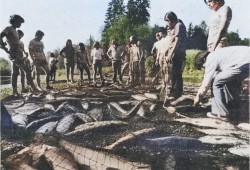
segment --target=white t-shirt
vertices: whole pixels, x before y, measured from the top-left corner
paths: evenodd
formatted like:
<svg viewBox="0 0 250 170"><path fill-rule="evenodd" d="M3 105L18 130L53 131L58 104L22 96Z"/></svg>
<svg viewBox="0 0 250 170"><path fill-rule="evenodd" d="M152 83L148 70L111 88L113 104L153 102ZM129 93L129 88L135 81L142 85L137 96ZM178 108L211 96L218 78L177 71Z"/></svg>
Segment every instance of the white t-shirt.
<svg viewBox="0 0 250 170"><path fill-rule="evenodd" d="M219 72L224 71L228 69L234 68L238 68L245 64L250 63L250 47L246 46L229 46L231 47L227 47L221 48L215 51L210 53L207 57L205 64L205 72L201 87L200 86L199 92L204 93L209 87L211 82L214 77L215 73L219 71Z"/></svg>
<svg viewBox="0 0 250 170"><path fill-rule="evenodd" d="M218 11L213 11L208 21L208 28L209 28L207 44L212 44L217 42L218 40L217 36L218 38L220 35L222 30L227 31L228 26L229 27L232 17L232 11L230 7L226 6L222 6Z"/></svg>
<svg viewBox="0 0 250 170"><path fill-rule="evenodd" d="M94 60L102 60L102 56L104 56L104 54L103 49L99 48L98 50L95 48L94 47L91 51L91 56L93 59Z"/></svg>

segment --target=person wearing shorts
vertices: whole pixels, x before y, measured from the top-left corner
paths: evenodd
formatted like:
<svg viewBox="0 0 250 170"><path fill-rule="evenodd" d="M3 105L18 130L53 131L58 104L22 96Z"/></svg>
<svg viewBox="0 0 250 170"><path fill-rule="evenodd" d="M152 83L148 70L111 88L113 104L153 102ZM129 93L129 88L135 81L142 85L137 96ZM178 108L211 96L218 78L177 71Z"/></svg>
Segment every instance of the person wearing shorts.
<svg viewBox="0 0 250 170"><path fill-rule="evenodd" d="M18 96L19 94L17 88L17 80L19 73L19 69L23 70L25 72L27 81L28 83L31 87L33 92L37 93L41 92L35 85L31 76L31 73L29 67L25 61L27 59L23 57L23 52L21 47L20 46L20 40L18 34L16 30L18 27L19 29L23 22L24 24L24 20L21 16L17 15L14 15L10 16L10 21L11 26L6 27L1 33L0 43L1 47L5 52L9 54L10 59L12 62L12 67L11 82L14 96ZM4 42L2 38L6 37L9 46L9 50L6 46L8 44Z"/></svg>
<svg viewBox="0 0 250 170"><path fill-rule="evenodd" d="M53 89L49 84L49 79L50 73L49 66L47 61L43 49L44 51L44 45L42 41L41 41L44 35L44 34L42 31L38 30L35 35L35 37L34 39L30 41L29 45L29 49L30 55L33 61L34 67L35 65L36 78L37 84L40 89L42 89L41 87L40 80L40 76L42 69L46 74L46 89Z"/></svg>

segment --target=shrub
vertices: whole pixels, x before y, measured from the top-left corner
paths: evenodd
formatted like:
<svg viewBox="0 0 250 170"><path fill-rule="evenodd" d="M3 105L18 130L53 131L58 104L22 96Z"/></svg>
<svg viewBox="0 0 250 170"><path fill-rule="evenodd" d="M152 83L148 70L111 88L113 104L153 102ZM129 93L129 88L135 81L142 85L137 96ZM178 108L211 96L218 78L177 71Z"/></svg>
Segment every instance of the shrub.
<svg viewBox="0 0 250 170"><path fill-rule="evenodd" d="M154 61L153 56L148 56L146 59L145 64L146 74L150 77L154 76L153 75L153 67Z"/></svg>
<svg viewBox="0 0 250 170"><path fill-rule="evenodd" d="M201 78L203 75L204 71L202 70L196 70L194 66L195 58L196 55L199 51L200 53L200 50L196 50L192 49L193 50L186 50L186 57L185 66L183 72L183 76L186 77L197 77Z"/></svg>
<svg viewBox="0 0 250 170"><path fill-rule="evenodd" d="M11 66L10 62L9 62L5 59L4 58L0 58L0 70L1 76L10 76L11 74Z"/></svg>

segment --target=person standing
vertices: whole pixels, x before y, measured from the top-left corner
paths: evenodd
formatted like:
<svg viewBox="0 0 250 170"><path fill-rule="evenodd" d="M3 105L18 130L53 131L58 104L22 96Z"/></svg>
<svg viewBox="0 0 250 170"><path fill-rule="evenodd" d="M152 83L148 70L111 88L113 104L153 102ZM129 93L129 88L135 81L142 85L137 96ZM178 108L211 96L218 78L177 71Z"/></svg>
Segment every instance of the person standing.
<svg viewBox="0 0 250 170"><path fill-rule="evenodd" d="M50 74L50 80L51 80L55 81L56 77L56 75L57 65L56 65L58 62L57 58L56 58L54 53L51 53L50 56L49 60Z"/></svg>
<svg viewBox="0 0 250 170"><path fill-rule="evenodd" d="M137 45L137 40L135 36L131 36L130 38L130 42L131 46L129 49L129 53L130 63L129 69L130 81L130 85L133 86L139 86L140 76L140 69L139 71L140 66L139 63L141 59L141 56L139 47Z"/></svg>
<svg viewBox="0 0 250 170"><path fill-rule="evenodd" d="M123 64L121 70L121 79L122 79L124 74L125 74L126 71L129 71L129 66L130 60L128 52L130 47L130 42L128 42L125 47L124 49L123 60ZM130 80L126 81L129 82L129 81Z"/></svg>
<svg viewBox="0 0 250 170"><path fill-rule="evenodd" d="M1 48L7 53L9 54L10 59L12 62L12 69L11 82L14 96L18 96L19 95L17 89L17 78L19 73L19 69L23 70L25 72L27 81L28 83L31 87L33 91L33 92L38 93L42 91L38 90L33 81L29 67L25 61L27 59L23 57L23 52L21 47L20 46L20 40L18 34L16 30L18 27L19 29L23 22L24 24L24 20L21 16L17 15L11 15L9 23L12 25L7 27L1 32L0 37L1 35L0 42ZM4 42L2 38L6 37L9 46L9 50L6 46L8 44Z"/></svg>
<svg viewBox="0 0 250 170"><path fill-rule="evenodd" d="M45 70L44 71L46 74L46 89L53 89L49 84L49 78L50 74L48 62L47 61L43 49L44 51L44 45L42 41L41 41L44 35L44 33L40 30L38 30L35 35L35 37L34 39L30 41L29 46L29 52L32 60L35 67L37 84L40 89L41 89L40 78L41 70Z"/></svg>
<svg viewBox="0 0 250 170"><path fill-rule="evenodd" d="M143 48L141 41L137 41L137 45L139 49L141 57L140 58L139 66L140 74L140 85L143 85L144 87L145 83L145 73L146 75L145 66L145 50Z"/></svg>
<svg viewBox="0 0 250 170"><path fill-rule="evenodd" d="M94 76L93 74L94 83L96 86L96 77L98 71L101 80L103 85L104 81L102 74L102 62L104 55L103 49L100 47L100 43L99 42L95 42L94 44L94 48L91 51L91 58L93 62L92 61L93 65L94 73L93 72Z"/></svg>
<svg viewBox="0 0 250 170"><path fill-rule="evenodd" d="M121 69L122 57L124 53L124 51L122 47L120 46L119 45L114 39L112 42L112 44L109 48L107 52L107 56L112 60L112 65L114 73L113 78L113 83L116 83L117 81L117 74L118 76L118 83L121 84L122 84Z"/></svg>
<svg viewBox="0 0 250 170"><path fill-rule="evenodd" d="M224 38L228 28L232 19L232 11L230 7L228 6L224 6L225 3L224 0L204 0L204 1L209 8L213 11L208 21L208 32L207 47L209 52L215 51L217 49L215 48L220 48L225 46L226 43L223 41L227 40Z"/></svg>
<svg viewBox="0 0 250 170"><path fill-rule="evenodd" d="M166 73L168 77L170 85L169 88L166 88L166 95L164 103L168 102L169 97L172 98L176 99L182 96L183 88L183 80L182 75L183 65L185 60L186 54L186 28L184 24L181 20L177 18L177 16L174 12L170 11L170 12L166 13L164 19L167 23L167 35L168 39L171 44L169 48L166 50L165 57L165 61L167 65L168 66L164 69L167 69Z"/></svg>
<svg viewBox="0 0 250 170"><path fill-rule="evenodd" d="M90 65L88 59L87 53L85 49L85 45L83 43L79 43L79 49L76 54L77 58L77 65L80 72L80 77L82 82L83 80L83 70L85 70L88 76L88 81L90 84L91 80L90 75L90 71L89 69Z"/></svg>
<svg viewBox="0 0 250 170"><path fill-rule="evenodd" d="M158 52L159 44L162 37L160 33L158 31L156 34L156 40L157 40L154 44L151 50L151 54L153 55L153 60L152 69L154 76L153 75L154 79L153 77L152 82L158 82L159 65L156 65L156 60Z"/></svg>
<svg viewBox="0 0 250 170"><path fill-rule="evenodd" d="M74 56L75 58L75 50L73 46L72 42L69 38L66 42L66 46L60 51L60 54L64 59L66 71L67 81L68 84L69 82L69 71L71 74L71 83L74 83L74 75L75 61Z"/></svg>
<svg viewBox="0 0 250 170"><path fill-rule="evenodd" d="M205 62L205 72L203 80L201 85L194 100L194 106L197 106L206 93L212 82L213 92L212 90L213 96L211 107L211 112L207 113L207 117L218 118L226 118L233 119L239 115L240 102L241 82L246 78L250 77L249 73L250 67L250 47L246 46L231 46L229 47L222 48L210 53L209 52L203 53L198 53L195 58L195 66L197 69L201 69Z"/></svg>
<svg viewBox="0 0 250 170"><path fill-rule="evenodd" d="M155 77L157 79L161 74L161 78L163 82L163 86L164 88L166 84L165 75L166 75L164 67L165 60L164 60L165 58L164 57L168 46L167 42L168 44L167 38L166 36L167 32L166 28L162 27L160 27L158 32L160 36L160 39L158 44L157 55L156 59L155 66L159 66L159 71Z"/></svg>
<svg viewBox="0 0 250 170"><path fill-rule="evenodd" d="M25 54L24 62L25 62L30 71L31 72L32 72L32 68L30 62L28 58L28 54L25 50L24 48L24 44L21 40L24 35L23 31L19 30L17 30L17 31L19 38L20 42L19 43L23 53ZM25 72L21 69L19 69L20 74L21 78L21 92L24 93L28 92L28 89L25 88Z"/></svg>

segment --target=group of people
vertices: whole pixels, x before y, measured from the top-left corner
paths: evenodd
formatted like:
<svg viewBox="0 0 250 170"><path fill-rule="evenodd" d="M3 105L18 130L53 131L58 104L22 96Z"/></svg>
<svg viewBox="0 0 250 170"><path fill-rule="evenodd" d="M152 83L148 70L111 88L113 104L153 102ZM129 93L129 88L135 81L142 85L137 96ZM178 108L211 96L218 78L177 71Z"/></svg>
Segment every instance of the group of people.
<svg viewBox="0 0 250 170"><path fill-rule="evenodd" d="M237 46L232 47L228 47L228 40L225 35L232 19L232 11L230 7L224 5L224 0L204 0L205 4L213 11L208 24L209 28L208 32L207 51L198 54L195 58L197 70L205 65L205 73L203 81L194 100L194 106L198 105L208 89L211 85L212 97L211 113L207 113L209 117L227 117L231 115L233 103L239 103L240 85L241 81L249 76L250 60L249 61L250 48ZM151 51L153 55L154 61L155 74L154 81L162 79L162 86L165 92L164 107L168 105L171 100L179 98L182 94L183 90L183 82L182 75L186 54L186 28L182 20L178 18L174 12L170 11L163 17L166 22L166 27L160 27L156 35L157 43L156 41ZM24 34L21 30L16 31L25 20L19 15L13 15L10 19L11 26L7 27L2 31L0 40L1 46L10 56L12 63L12 80L13 94L18 94L17 89L17 77L20 69L21 75L26 75L28 85L30 85L34 92L38 92L42 90L40 86L40 73L42 68L46 73L46 88L49 89L53 88L49 85L49 79L55 79L56 64L58 61L52 52L48 65L43 51L44 47L42 40L44 33L38 29L34 39L30 41L29 47L29 51L33 64L29 63L27 58L28 54L24 49L23 43L20 40ZM114 83L122 84L122 78L125 71L129 69L129 78L128 83L133 87L145 84L145 52L139 40L134 36L130 36L129 43L125 46L120 45L117 41L113 40L106 54L112 60L113 78ZM59 53L64 59L66 69L67 81L74 83L75 53L77 66L80 71L80 77L83 81L83 70L87 72L88 80L91 83L90 68L90 64L84 43L80 43L76 51L72 44L70 39L66 41L66 45ZM99 74L101 82L104 82L102 71L102 63L104 56L104 52L99 42L95 42L91 51L90 57L93 65L93 80L95 84L97 80L96 76ZM37 86L36 87L31 76L32 65L34 65L36 73ZM6 43L2 40L5 36L9 45L9 49L6 48ZM24 83L21 90L25 91ZM71 73L71 79L68 77Z"/></svg>
<svg viewBox="0 0 250 170"><path fill-rule="evenodd" d="M213 12L208 23L209 29L208 35L207 46L208 51L198 53L195 58L195 65L197 69L205 68L204 78L200 87L194 100L194 106L197 106L205 95L210 86L211 90L211 112L207 112L207 116L212 118L227 119L232 120L237 122L240 112L240 96L242 88L241 87L242 82L245 78L249 78L250 62L250 47L246 46L228 46L228 39L224 36L227 30L232 18L232 11L230 7L223 5L225 4L224 0L204 0L208 7L213 10Z"/></svg>

